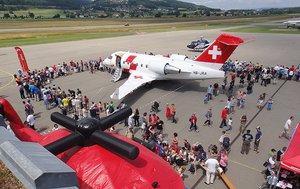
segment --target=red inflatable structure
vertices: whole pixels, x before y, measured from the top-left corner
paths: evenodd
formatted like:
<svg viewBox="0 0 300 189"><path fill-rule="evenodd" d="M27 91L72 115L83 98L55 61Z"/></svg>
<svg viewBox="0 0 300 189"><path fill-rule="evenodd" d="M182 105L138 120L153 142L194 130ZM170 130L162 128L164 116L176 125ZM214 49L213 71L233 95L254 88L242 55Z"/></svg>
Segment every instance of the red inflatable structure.
<svg viewBox="0 0 300 189"><path fill-rule="evenodd" d="M60 153L56 156L59 158L72 168L77 174L79 186L82 189L98 189L102 188L109 189L151 189L156 181L156 188L166 189L170 188L175 189L183 189L184 185L180 176L175 172L171 166L160 157L142 145L125 137L119 135L106 132L102 132L104 133L121 140L137 148L139 152L134 160L120 156L101 146L96 144L80 146L78 145ZM1 112L10 123L11 128L19 139L23 141L36 142L47 148L46 146L56 141L61 141L72 134L73 132L67 129L60 129L52 132L46 135L41 135L30 128L25 126L11 105L6 99L0 99L0 105L2 105Z"/></svg>

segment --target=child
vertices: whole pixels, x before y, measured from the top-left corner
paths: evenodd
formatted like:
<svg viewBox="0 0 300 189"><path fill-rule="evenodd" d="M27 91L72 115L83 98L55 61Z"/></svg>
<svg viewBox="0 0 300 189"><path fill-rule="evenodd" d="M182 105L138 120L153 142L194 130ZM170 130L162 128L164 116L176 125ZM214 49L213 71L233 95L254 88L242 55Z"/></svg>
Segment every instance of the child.
<svg viewBox="0 0 300 189"><path fill-rule="evenodd" d="M207 104L208 102L208 95L205 95L204 100L204 104Z"/></svg>
<svg viewBox="0 0 300 189"><path fill-rule="evenodd" d="M231 116L228 121L228 128L225 130L228 131L232 130L232 123L233 121Z"/></svg>
<svg viewBox="0 0 300 189"><path fill-rule="evenodd" d="M272 108L273 102L272 98L270 98L267 103L267 110L271 110Z"/></svg>

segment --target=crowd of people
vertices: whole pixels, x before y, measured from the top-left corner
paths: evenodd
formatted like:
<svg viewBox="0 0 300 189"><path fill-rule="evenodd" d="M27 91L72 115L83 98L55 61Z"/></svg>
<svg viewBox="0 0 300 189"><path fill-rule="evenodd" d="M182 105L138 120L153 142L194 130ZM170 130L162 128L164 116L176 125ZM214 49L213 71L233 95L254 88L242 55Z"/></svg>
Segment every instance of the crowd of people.
<svg viewBox="0 0 300 189"><path fill-rule="evenodd" d="M141 131L142 140L146 142L155 144L156 148L155 152L166 161L173 165L176 171L184 178L184 172L187 170L193 174L201 167L207 169L206 174L207 178L205 182L208 185L213 184L216 172L226 172L228 163L231 144L229 135L232 130L235 129L232 116L236 110L245 108L247 103L247 95L252 95L254 84L259 84L266 87L270 84L276 84L278 80L286 79L299 81L300 73L299 67L287 67L283 66L267 67L257 64L229 60L223 67L223 69L226 75L221 85L217 83L210 85L204 98L204 104L208 103L220 94L227 94L226 105L221 112L220 121L221 135L216 144L211 144L206 151L201 143L190 144L186 137L181 145L179 141L180 133L174 132L173 137L165 138L166 134L164 130L165 124L164 120L171 124L177 124L177 111L175 103L166 104L165 111L165 116L161 115L159 102L155 101L151 108L150 113L145 112L141 115L137 107L131 116L123 121L126 131L125 135L129 138L134 139L137 131ZM71 74L86 71L93 73L97 70L105 71L101 58L99 61L79 62L70 62L47 67L24 74L19 70L15 77L19 92L25 108L26 122L31 128L35 129L34 112L34 107L31 101L43 101L46 109L58 107L63 114L71 116L77 120L89 117L100 119L101 112L106 116L127 105L123 102L116 106L113 102L93 102L87 96L83 94L79 88L76 91L71 89L64 90L57 86L50 84L52 80L58 77L65 77ZM242 136L241 154L249 154L251 143L253 143L255 153L259 153L259 146L262 136L262 132L259 126L256 127L256 132L254 138L249 129L246 130L248 119L245 114L240 117L239 130ZM262 93L258 98L257 103L257 108L263 109L265 102L268 110L272 110L273 100L271 97L266 101L266 93ZM189 119L189 131L199 132L199 122L196 113L192 113ZM209 108L204 116L204 122L200 125L212 127L213 123L212 116L213 115L212 108ZM289 139L290 122L279 137L285 137ZM273 162L268 160L268 169L273 167ZM267 177L274 174L270 169ZM116 132L113 126L110 130ZM291 116L290 121L294 120ZM238 85L236 80L239 80Z"/></svg>

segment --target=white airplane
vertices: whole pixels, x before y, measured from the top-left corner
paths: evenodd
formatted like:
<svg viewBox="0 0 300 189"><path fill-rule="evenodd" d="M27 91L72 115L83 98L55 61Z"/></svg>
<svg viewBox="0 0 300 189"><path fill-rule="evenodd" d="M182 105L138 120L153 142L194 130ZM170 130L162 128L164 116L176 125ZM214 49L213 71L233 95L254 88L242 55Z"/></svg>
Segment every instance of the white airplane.
<svg viewBox="0 0 300 189"><path fill-rule="evenodd" d="M300 29L300 20L289 20L285 22L282 23L285 24L287 28L296 28Z"/></svg>
<svg viewBox="0 0 300 189"><path fill-rule="evenodd" d="M244 43L244 40L238 37L226 34L222 34L194 60L190 59L184 55L173 54L169 57L164 57L160 55L152 55L142 54L120 51L114 53L103 61L104 65L116 69L113 78L115 82L121 77L122 71L131 73L128 80L116 90L110 97L114 99L120 100L133 91L142 85L149 83L155 80L197 80L223 78L224 76L224 72L220 70L222 66L239 44Z"/></svg>

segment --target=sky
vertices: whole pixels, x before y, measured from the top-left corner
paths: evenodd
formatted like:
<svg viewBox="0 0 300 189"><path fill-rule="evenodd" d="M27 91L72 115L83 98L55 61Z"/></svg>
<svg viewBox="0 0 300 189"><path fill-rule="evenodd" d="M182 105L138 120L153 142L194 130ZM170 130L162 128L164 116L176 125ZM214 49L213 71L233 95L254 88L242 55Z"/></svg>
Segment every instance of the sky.
<svg viewBox="0 0 300 189"><path fill-rule="evenodd" d="M300 7L300 0L180 0L183 1L188 2L200 5L203 5L211 8L230 9L247 9L268 8L272 8L293 7Z"/></svg>

